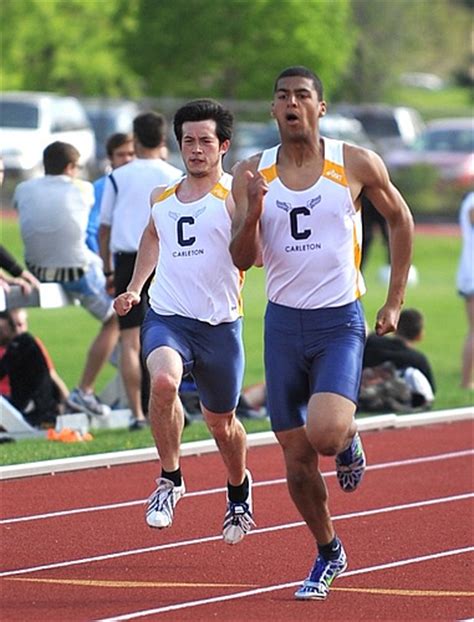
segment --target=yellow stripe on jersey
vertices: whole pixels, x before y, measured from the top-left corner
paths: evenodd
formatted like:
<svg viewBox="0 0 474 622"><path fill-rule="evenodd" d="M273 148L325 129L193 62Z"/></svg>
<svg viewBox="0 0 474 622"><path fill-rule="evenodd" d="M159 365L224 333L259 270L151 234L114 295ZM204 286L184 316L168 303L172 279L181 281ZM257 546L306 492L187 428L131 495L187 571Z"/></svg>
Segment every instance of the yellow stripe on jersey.
<svg viewBox="0 0 474 622"><path fill-rule="evenodd" d="M238 310L239 316L244 316L243 300L242 293L241 293L244 285L245 277L245 271L243 271L239 270L239 287L238 306Z"/></svg>
<svg viewBox="0 0 474 622"><path fill-rule="evenodd" d="M224 200L226 199L230 191L228 188L226 188L218 182L211 191L211 193L209 193L219 199Z"/></svg>
<svg viewBox="0 0 474 622"><path fill-rule="evenodd" d="M339 164L332 162L328 160L325 160L324 165L322 176L340 185L348 187L348 184L343 166Z"/></svg>
<svg viewBox="0 0 474 622"><path fill-rule="evenodd" d="M259 171L265 179L267 183L271 183L277 176L277 168L275 163L268 168L262 169Z"/></svg>
<svg viewBox="0 0 474 622"><path fill-rule="evenodd" d="M175 185L168 188L163 191L156 200L155 203L161 202L162 201L166 199L170 196L174 194L179 184L175 184Z"/></svg>

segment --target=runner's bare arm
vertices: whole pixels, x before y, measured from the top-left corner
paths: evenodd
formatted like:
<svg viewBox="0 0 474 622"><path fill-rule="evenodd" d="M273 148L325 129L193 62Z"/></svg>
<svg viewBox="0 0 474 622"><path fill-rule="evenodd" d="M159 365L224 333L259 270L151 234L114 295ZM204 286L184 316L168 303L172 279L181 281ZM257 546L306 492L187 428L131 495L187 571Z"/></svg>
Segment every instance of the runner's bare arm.
<svg viewBox="0 0 474 622"><path fill-rule="evenodd" d="M253 265L262 265L260 237L260 219L263 209L263 198L268 189L265 179L257 170L260 153L250 159L240 163L235 170L232 187L232 194L235 205L232 223L232 240L230 246L230 251L235 265L242 270L247 270Z"/></svg>
<svg viewBox="0 0 474 622"><path fill-rule="evenodd" d="M350 181L356 179L361 185L360 193L364 193L386 220L389 228L389 240L391 263L391 273L386 301L383 307L378 311L375 329L378 334L383 335L396 329L401 308L403 304L406 286L412 255L414 232L413 218L408 206L396 187L392 184L385 165L380 157L372 151L358 148L348 148L347 153L347 161Z"/></svg>

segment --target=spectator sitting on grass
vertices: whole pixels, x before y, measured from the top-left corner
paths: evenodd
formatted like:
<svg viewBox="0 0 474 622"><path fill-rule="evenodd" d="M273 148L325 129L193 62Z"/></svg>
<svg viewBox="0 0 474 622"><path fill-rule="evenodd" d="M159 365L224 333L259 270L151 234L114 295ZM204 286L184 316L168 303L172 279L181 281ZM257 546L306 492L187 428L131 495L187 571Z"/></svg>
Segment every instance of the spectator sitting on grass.
<svg viewBox="0 0 474 622"><path fill-rule="evenodd" d="M9 376L9 395L5 395L16 409L20 411L28 423L37 428L54 426L57 416L60 412L60 395L57 387L51 377L47 362L42 350L33 336L27 332L17 334L14 320L9 312L4 311L0 313L0 347L5 351L0 360L0 379Z"/></svg>
<svg viewBox="0 0 474 622"><path fill-rule="evenodd" d="M424 321L422 313L415 309L406 309L401 312L397 329L393 336L380 336L373 333L368 336L364 351L363 368L374 368L389 362L393 364L412 391L412 407L430 406L433 402L436 389L435 380L431 366L426 356L415 347L424 338Z"/></svg>
<svg viewBox="0 0 474 622"><path fill-rule="evenodd" d="M65 382L58 373L54 366L52 359L46 347L38 336L33 336L42 352L48 367L51 378L56 387L61 406L63 410L67 400L68 400L70 392ZM15 325L15 333L18 335L29 332L27 310L23 308L10 309L10 314Z"/></svg>

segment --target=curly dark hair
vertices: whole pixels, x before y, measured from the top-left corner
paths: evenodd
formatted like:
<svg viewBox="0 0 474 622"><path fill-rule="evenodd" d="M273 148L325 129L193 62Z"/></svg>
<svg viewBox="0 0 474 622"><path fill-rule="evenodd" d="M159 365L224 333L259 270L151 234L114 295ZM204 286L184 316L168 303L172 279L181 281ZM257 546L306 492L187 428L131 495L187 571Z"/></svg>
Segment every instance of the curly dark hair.
<svg viewBox="0 0 474 622"><path fill-rule="evenodd" d="M185 122L194 121L214 120L216 123L216 134L221 145L226 140L231 140L233 129L233 114L222 106L219 102L211 99L198 99L189 102L176 111L173 122L174 132L179 145L181 146L182 136L182 127Z"/></svg>

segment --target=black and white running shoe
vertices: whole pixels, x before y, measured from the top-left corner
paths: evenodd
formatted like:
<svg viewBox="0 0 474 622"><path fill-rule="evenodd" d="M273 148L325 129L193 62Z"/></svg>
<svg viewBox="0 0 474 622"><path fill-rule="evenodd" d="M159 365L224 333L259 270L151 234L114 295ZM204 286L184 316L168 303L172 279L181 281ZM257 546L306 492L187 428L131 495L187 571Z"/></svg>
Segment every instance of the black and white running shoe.
<svg viewBox="0 0 474 622"><path fill-rule="evenodd" d="M252 514L252 477L250 471L246 470L246 474L249 484L249 490L247 498L244 502L234 503L227 498L227 507L224 519L223 532L223 537L225 542L232 545L239 543L255 524Z"/></svg>
<svg viewBox="0 0 474 622"><path fill-rule="evenodd" d="M183 480L181 486L177 486L171 481L165 478L160 478L156 480L157 488L149 498L146 514L146 521L149 526L160 529L171 527L173 520L174 512L176 505L179 500L185 493L185 485Z"/></svg>

